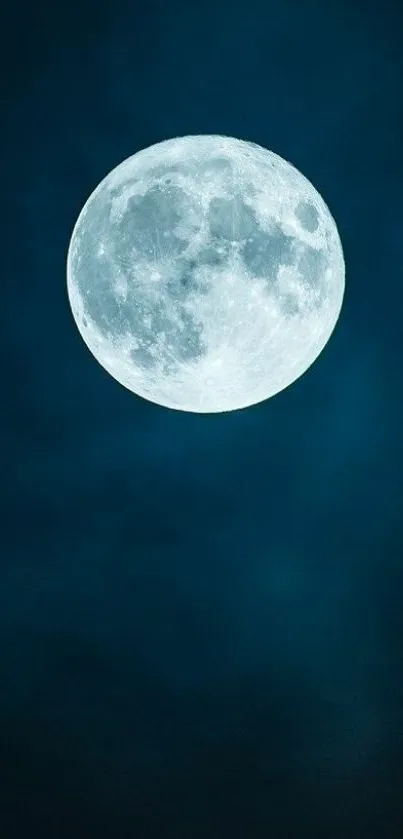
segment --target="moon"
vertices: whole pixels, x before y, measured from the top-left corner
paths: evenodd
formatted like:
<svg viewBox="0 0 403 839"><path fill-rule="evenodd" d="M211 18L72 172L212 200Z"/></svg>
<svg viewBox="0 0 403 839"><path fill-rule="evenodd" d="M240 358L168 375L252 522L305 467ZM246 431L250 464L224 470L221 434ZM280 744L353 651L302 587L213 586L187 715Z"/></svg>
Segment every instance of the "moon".
<svg viewBox="0 0 403 839"><path fill-rule="evenodd" d="M67 260L67 285L69 301L78 330L97 361L122 385L147 400L172 409L200 413L224 412L244 408L272 397L300 377L318 357L332 333L341 311L345 281L345 265L337 226L327 206L312 184L289 162L255 143L218 135L200 135L170 139L141 150L118 165L99 184L84 205L72 233Z"/></svg>

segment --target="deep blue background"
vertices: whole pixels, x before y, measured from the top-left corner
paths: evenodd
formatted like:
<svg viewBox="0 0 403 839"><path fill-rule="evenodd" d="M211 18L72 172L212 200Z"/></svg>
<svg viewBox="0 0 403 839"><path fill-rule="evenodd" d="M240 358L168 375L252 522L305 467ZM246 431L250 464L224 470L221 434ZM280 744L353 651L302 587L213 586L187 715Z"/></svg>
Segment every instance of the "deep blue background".
<svg viewBox="0 0 403 839"><path fill-rule="evenodd" d="M399 3L328 0L163 2L25 1L3 12L1 60L2 230L1 358L3 372L1 422L2 452L0 598L0 833L2 837L152 839L233 839L364 839L398 837L403 829L403 550L402 244L403 30ZM339 225L347 267L346 301L336 331L321 357L302 379L267 403L227 415L186 415L149 404L121 388L91 357L74 326L66 297L65 262L71 229L88 194L111 168L139 149L174 135L219 132L259 143L293 162L322 193Z"/></svg>

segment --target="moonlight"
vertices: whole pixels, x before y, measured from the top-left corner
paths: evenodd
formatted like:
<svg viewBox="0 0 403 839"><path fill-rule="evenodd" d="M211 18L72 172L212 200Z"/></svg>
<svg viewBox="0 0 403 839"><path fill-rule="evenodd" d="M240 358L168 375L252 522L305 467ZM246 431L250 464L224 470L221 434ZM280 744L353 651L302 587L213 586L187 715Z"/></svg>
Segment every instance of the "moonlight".
<svg viewBox="0 0 403 839"><path fill-rule="evenodd" d="M202 413L224 412L244 408L273 396L299 378L320 354L335 327L343 301L345 274L343 253L336 225L320 194L300 172L276 154L253 143L227 137L205 135L171 139L142 150L112 170L89 197L78 218L71 237L67 262L68 299L80 334L95 358L118 382L141 397L172 409Z"/></svg>

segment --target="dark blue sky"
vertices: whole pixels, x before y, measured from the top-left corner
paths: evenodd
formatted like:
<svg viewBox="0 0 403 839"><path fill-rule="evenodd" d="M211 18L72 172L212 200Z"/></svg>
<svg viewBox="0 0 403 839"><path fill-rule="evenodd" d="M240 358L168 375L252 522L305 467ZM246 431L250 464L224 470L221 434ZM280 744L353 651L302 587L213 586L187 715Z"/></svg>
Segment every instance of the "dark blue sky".
<svg viewBox="0 0 403 839"><path fill-rule="evenodd" d="M402 251L403 21L398 2L373 3L308 0L186 2L21 2L3 12L1 60L3 233L1 356L3 360L0 610L0 831L2 837L153 839L296 839L393 839L403 832L403 424ZM219 132L257 142L294 163L323 195L338 223L348 269L344 309L331 341L309 372L279 396L248 410L222 415L186 415L146 403L123 389L91 358L72 320L66 295L65 262L71 229L88 194L112 167L141 148L174 135Z"/></svg>

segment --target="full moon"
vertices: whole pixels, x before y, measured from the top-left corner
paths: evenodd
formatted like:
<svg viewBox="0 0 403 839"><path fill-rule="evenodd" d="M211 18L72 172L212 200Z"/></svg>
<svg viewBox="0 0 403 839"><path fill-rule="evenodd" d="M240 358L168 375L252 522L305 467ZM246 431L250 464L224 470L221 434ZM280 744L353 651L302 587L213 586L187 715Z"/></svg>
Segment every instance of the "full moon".
<svg viewBox="0 0 403 839"><path fill-rule="evenodd" d="M110 172L87 199L73 230L67 258L67 283L70 305L81 336L99 363L121 384L142 398L172 409L201 413L226 412L256 404L278 393L302 375L322 351L335 327L342 306L345 278L343 251L335 222L320 194L296 168L274 153L251 142L215 135L176 137L137 152Z"/></svg>

